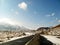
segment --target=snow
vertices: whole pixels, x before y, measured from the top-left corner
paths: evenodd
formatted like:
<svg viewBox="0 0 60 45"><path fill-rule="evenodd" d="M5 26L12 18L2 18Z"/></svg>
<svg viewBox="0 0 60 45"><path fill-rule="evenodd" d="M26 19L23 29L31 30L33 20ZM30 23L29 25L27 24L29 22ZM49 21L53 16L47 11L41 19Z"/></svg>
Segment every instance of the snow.
<svg viewBox="0 0 60 45"><path fill-rule="evenodd" d="M18 37L11 38L10 40L5 40L4 42L0 42L0 43L4 43L15 40L26 37L33 35L33 33L26 32L26 35Z"/></svg>
<svg viewBox="0 0 60 45"><path fill-rule="evenodd" d="M36 33L26 32L24 33L27 35L34 35Z"/></svg>
<svg viewBox="0 0 60 45"><path fill-rule="evenodd" d="M46 39L47 37L47 41L48 40L55 44L60 45L60 39L58 38L57 37L57 36L45 35L41 35L44 36Z"/></svg>

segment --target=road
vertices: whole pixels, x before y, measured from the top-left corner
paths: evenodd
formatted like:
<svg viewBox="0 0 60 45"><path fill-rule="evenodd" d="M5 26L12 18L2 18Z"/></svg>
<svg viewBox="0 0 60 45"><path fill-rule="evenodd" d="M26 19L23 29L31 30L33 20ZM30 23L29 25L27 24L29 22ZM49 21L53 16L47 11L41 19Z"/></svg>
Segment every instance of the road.
<svg viewBox="0 0 60 45"><path fill-rule="evenodd" d="M1 45L26 45L24 44L33 38L33 35L32 35L30 36L29 36L22 38L11 41L4 43L0 44Z"/></svg>

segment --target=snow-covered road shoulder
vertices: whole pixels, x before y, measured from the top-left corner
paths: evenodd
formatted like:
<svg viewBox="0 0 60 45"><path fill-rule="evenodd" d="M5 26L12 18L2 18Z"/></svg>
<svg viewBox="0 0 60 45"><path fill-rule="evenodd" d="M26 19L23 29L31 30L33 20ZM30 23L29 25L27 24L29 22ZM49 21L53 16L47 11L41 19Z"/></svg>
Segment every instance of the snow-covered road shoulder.
<svg viewBox="0 0 60 45"><path fill-rule="evenodd" d="M5 40L4 42L0 42L0 44L3 43L9 42L15 40L23 38L28 37L32 35L34 35L34 33L25 32L26 35L23 35L19 37L10 38L10 40Z"/></svg>
<svg viewBox="0 0 60 45"><path fill-rule="evenodd" d="M57 36L45 35L41 35L44 37L48 40L57 45L60 45L60 39L58 38L57 37Z"/></svg>

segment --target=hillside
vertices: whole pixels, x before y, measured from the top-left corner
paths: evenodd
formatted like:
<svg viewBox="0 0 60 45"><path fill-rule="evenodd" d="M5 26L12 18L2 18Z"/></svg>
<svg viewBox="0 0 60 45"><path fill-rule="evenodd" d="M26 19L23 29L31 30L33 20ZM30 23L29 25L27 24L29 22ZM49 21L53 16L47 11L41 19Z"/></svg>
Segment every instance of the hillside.
<svg viewBox="0 0 60 45"><path fill-rule="evenodd" d="M57 25L51 28L53 29L51 31L52 35L60 35L60 24L58 25Z"/></svg>
<svg viewBox="0 0 60 45"><path fill-rule="evenodd" d="M37 32L41 34L45 34L52 35L58 35L59 37L60 33L60 24L52 27L41 27L37 29Z"/></svg>
<svg viewBox="0 0 60 45"><path fill-rule="evenodd" d="M58 28L56 29L60 28L60 24L58 25L57 25L51 28L55 29Z"/></svg>

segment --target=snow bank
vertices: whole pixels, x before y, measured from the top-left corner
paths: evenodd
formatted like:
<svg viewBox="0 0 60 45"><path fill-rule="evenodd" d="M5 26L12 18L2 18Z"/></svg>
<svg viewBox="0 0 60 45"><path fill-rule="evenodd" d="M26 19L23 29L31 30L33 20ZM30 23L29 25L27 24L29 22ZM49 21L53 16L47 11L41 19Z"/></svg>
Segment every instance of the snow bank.
<svg viewBox="0 0 60 45"><path fill-rule="evenodd" d="M57 45L60 45L60 39L58 38L56 37L58 36L54 36L46 35L41 35L44 36L46 38L48 38L46 39Z"/></svg>

